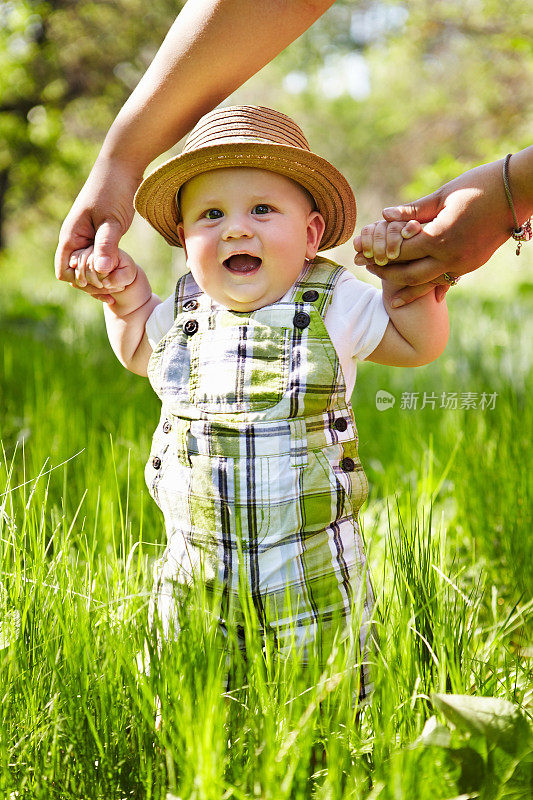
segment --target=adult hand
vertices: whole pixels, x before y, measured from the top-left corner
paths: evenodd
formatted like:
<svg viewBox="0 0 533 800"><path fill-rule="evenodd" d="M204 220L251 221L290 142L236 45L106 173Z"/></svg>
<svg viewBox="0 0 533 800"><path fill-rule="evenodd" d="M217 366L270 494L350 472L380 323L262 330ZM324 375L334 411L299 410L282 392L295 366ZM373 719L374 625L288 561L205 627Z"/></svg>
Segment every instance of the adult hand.
<svg viewBox="0 0 533 800"><path fill-rule="evenodd" d="M388 222L414 219L426 224L422 231L403 242L400 255L394 263L380 266L360 253L356 256L355 263L364 266L374 274L405 287L393 296L408 303L434 289L435 283L444 285L447 281L442 277L445 272L451 277L459 277L482 266L511 234L512 220L503 185L502 174L503 160L471 169L429 195L406 205L384 209L383 216Z"/></svg>
<svg viewBox="0 0 533 800"><path fill-rule="evenodd" d="M96 274L103 276L109 274L118 264L118 243L131 224L134 212L133 197L142 177L132 171L131 167L117 160L98 159L62 226L55 258L55 269L57 278L76 285L75 271L70 267L70 260L73 253L94 244L94 260ZM77 286L94 296L99 296L102 285L96 278L86 286Z"/></svg>

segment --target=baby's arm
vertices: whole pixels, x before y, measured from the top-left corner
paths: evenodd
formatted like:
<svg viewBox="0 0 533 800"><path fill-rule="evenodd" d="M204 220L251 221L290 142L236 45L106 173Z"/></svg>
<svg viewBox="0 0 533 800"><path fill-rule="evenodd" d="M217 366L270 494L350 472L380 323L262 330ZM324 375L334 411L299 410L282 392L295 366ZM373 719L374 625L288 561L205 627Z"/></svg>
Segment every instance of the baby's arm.
<svg viewBox="0 0 533 800"><path fill-rule="evenodd" d="M145 330L146 323L155 307L161 303L160 298L153 294L147 277L142 269L135 264L137 271L134 281L123 290L114 295L115 302L111 305L104 304L104 313L109 340L117 357L126 368L135 373L143 376L147 375L148 362L152 352ZM124 252L119 250L119 260Z"/></svg>
<svg viewBox="0 0 533 800"><path fill-rule="evenodd" d="M383 294L383 303L390 319L382 339L377 347L366 359L381 364L396 366L420 366L435 360L444 350L449 336L449 327L447 306L445 300L437 301L434 290L410 303L399 308L392 308L390 301L392 297L398 290L398 284L382 280Z"/></svg>
<svg viewBox="0 0 533 800"><path fill-rule="evenodd" d="M145 325L154 308L162 301L153 294L148 279L144 272L126 252L119 250L119 263L116 268L106 279L106 285L114 302L104 304L104 313L109 340L113 350L121 363L128 369L137 374L146 376L148 363L152 350L145 332ZM77 255L84 269L92 270L93 247L78 251Z"/></svg>
<svg viewBox="0 0 533 800"><path fill-rule="evenodd" d="M382 284L384 305L390 320L379 346L365 359L378 363L397 366L419 366L435 360L443 351L447 343L449 331L447 306L443 299L437 299L435 290L400 308L392 308L391 298L398 290L398 285L383 279ZM400 253L402 240L415 234L421 227L415 220L404 225L396 223L389 223L383 226L382 222L373 226L366 226L356 244L365 252L369 252L386 264L387 260L397 258Z"/></svg>

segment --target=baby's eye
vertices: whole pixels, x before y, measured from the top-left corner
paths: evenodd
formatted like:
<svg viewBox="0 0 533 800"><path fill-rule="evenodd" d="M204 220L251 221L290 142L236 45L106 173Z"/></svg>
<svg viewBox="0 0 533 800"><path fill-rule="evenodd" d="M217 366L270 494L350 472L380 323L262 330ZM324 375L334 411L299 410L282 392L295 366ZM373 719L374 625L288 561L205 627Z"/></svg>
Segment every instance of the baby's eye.
<svg viewBox="0 0 533 800"><path fill-rule="evenodd" d="M258 204L252 209L252 213L260 215L269 213L272 209L269 205L265 204Z"/></svg>
<svg viewBox="0 0 533 800"><path fill-rule="evenodd" d="M206 211L204 215L206 219L212 220L219 219L223 217L223 213L220 209L214 208Z"/></svg>

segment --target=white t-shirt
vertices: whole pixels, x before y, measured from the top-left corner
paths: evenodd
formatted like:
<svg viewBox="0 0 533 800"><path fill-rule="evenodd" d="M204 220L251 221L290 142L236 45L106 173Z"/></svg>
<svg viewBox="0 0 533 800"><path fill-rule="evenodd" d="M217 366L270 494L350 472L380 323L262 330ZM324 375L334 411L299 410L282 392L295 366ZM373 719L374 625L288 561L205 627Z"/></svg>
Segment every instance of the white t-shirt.
<svg viewBox="0 0 533 800"><path fill-rule="evenodd" d="M324 323L338 356L343 372L347 388L346 397L349 401L355 385L357 361L363 360L372 353L383 337L389 318L383 304L381 292L371 285L360 280L348 271L344 271L336 283L332 299L325 316ZM174 324L174 293L172 295L155 308L146 324L146 333L150 344L153 350ZM287 300L292 287L282 299ZM216 308L217 304L212 300L212 307Z"/></svg>

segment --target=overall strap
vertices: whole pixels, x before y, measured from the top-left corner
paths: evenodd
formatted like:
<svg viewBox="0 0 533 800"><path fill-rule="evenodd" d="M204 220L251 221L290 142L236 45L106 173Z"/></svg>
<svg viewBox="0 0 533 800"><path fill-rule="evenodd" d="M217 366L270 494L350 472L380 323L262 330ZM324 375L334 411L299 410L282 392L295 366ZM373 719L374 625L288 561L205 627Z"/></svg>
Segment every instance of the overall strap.
<svg viewBox="0 0 533 800"><path fill-rule="evenodd" d="M201 297L203 293L193 277L191 271L181 276L177 282L175 291L174 310L174 316L175 318L184 311L195 310L198 306ZM186 303L190 303L188 308Z"/></svg>
<svg viewBox="0 0 533 800"><path fill-rule="evenodd" d="M318 310L323 320L331 302L336 283L345 268L326 258L318 256L308 264L293 287L290 299L291 302L304 303L312 302L314 307Z"/></svg>

